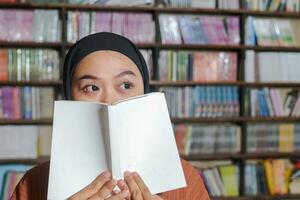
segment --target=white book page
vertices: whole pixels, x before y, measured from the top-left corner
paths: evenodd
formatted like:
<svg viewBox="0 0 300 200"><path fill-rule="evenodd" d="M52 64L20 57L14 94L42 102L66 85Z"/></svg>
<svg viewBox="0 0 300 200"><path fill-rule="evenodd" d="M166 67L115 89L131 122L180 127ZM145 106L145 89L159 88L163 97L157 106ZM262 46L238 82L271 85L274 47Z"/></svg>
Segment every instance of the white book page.
<svg viewBox="0 0 300 200"><path fill-rule="evenodd" d="M107 124L107 115L103 114L100 112L104 106L100 104L88 102L68 101L56 101L54 111L53 131L49 178L48 193L48 200L59 200L68 198L89 184L103 171L109 169L109 166L105 149L105 137L107 136L101 134L102 131L106 132L105 127L101 124Z"/></svg>
<svg viewBox="0 0 300 200"><path fill-rule="evenodd" d="M187 186L186 184L172 128L165 100L164 94L160 93L147 94L146 97L133 99L130 101L125 101L120 103L115 106L110 107L115 115L109 119L111 126L115 126L115 131L111 132L111 134L119 134L116 136L111 136L119 139L116 141L110 140L113 148L116 144L118 147L121 171L121 176L124 171L137 171L141 176L152 193L155 194L179 188ZM113 174L115 178L121 178L119 172L117 177ZM114 155L112 153L112 159L114 159Z"/></svg>

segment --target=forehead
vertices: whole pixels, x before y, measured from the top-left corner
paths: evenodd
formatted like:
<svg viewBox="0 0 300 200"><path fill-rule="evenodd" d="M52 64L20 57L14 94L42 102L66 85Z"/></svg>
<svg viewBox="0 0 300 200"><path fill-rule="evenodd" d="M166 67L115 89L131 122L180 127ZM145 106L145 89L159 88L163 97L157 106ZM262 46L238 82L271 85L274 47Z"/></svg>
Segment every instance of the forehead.
<svg viewBox="0 0 300 200"><path fill-rule="evenodd" d="M129 58L123 54L119 52L110 50L99 50L101 51L96 51L85 56L78 64L75 70L75 74L88 72L93 73L101 72L101 73L105 72L107 74L113 73L117 73L123 70L130 70L134 72L139 73L139 70L136 64Z"/></svg>

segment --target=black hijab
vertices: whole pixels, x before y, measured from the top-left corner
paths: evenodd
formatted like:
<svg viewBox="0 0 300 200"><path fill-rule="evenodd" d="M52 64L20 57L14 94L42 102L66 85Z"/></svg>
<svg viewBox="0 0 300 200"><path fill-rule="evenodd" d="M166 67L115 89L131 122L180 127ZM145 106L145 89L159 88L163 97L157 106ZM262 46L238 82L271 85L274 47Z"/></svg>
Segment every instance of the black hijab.
<svg viewBox="0 0 300 200"><path fill-rule="evenodd" d="M110 50L119 52L125 55L135 63L139 70L142 76L144 85L144 93L148 93L150 91L149 80L149 76L147 66L145 61L142 55L138 49L131 41L124 37L113 33L105 32L99 32L101 33L96 33L85 37L76 42L69 50L65 58L64 64L63 75L63 87L64 91L65 99L70 100L71 98L71 82L74 70L79 62L86 56L91 53L96 51L103 50Z"/></svg>

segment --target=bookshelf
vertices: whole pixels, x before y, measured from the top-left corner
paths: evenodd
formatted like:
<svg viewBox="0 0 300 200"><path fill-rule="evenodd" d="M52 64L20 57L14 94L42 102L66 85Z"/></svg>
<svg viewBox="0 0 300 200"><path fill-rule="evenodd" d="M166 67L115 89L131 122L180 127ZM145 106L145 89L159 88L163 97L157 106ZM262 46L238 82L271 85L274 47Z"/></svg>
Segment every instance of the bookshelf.
<svg viewBox="0 0 300 200"><path fill-rule="evenodd" d="M171 119L174 124L201 124L206 123L210 124L221 123L232 123L240 125L242 129L242 134L241 143L242 147L240 153L227 153L201 154L182 156L187 160L193 161L216 160L233 160L238 162L240 167L240 189L241 197L213 197L212 199L220 200L233 199L239 200L266 199L299 199L300 195L294 195L272 196L268 195L250 196L244 196L244 178L243 174L246 161L250 159L283 158L291 159L300 158L300 152L284 153L246 153L246 132L245 130L246 124L260 122L264 123L285 122L299 122L300 117L251 117L245 116L245 112L242 104L245 100L245 88L260 88L264 87L277 88L300 88L300 82L266 82L262 83L258 82L249 83L244 81L245 59L245 53L248 49L257 52L300 52L300 46L294 47L254 46L246 45L244 42L246 17L251 16L269 18L300 19L300 13L275 12L271 11L259 11L247 10L243 8L234 10L191 8L170 8L154 6L142 6L136 7L114 6L84 5L74 5L68 4L63 1L63 3L48 4L28 3L18 3L8 4L0 3L0 9L23 9L27 10L40 9L51 9L58 10L61 21L61 41L57 42L14 42L0 41L0 48L25 48L34 49L38 48L47 49L53 49L59 52L60 60L61 58L60 67L62 70L62 60L67 49L71 47L73 43L67 41L67 11L98 11L140 13L150 13L153 17L155 24L155 41L151 43L141 43L137 44L138 48L151 50L152 54L154 74L154 80L151 81L151 88L155 90L160 87L166 86L171 87L198 86L238 86L240 97L240 115L237 117L218 117L214 118L204 117L174 118ZM213 82L209 83L192 81L159 81L157 73L158 69L159 52L162 50L220 51L231 52L236 52L238 56L238 79L234 82ZM240 44L234 45L213 45L163 44L161 42L158 20L160 14L191 14L217 16L238 16L240 20L240 34L241 40ZM61 93L62 80L56 81L10 81L0 82L0 86L25 86L54 87L56 94ZM8 120L0 119L0 125L52 125L52 119L27 120ZM50 157L41 157L36 159L12 159L0 160L0 164L20 163L27 164L35 164L47 161ZM242 1L239 2L242 6Z"/></svg>

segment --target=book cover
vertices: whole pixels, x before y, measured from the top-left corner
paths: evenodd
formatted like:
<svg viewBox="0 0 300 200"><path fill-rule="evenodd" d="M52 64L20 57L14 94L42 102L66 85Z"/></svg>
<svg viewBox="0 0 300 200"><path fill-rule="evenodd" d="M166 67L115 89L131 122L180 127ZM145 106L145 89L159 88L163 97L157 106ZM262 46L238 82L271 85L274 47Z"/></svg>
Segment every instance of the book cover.
<svg viewBox="0 0 300 200"><path fill-rule="evenodd" d="M179 188L186 186L185 180L180 161L170 120L163 93L152 93L141 96L125 100L112 105L107 105L96 103L72 101L56 101L54 109L53 134L52 140L48 194L48 199L64 199L74 194L89 184L104 170L111 170L114 178L121 179L124 171L137 171L141 176L152 193L154 194ZM169 166L168 170L164 170Z"/></svg>

